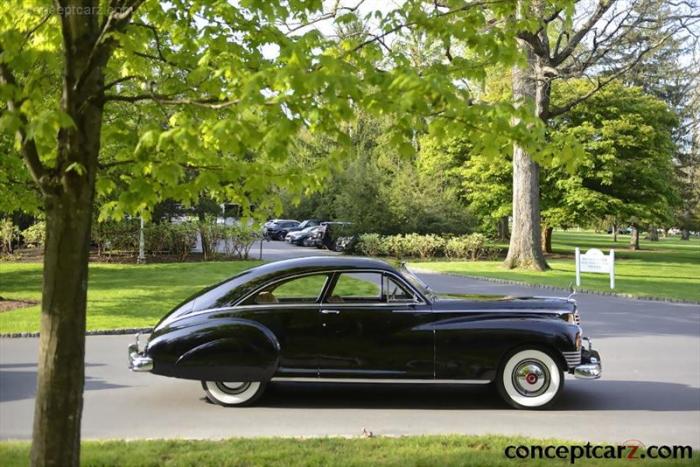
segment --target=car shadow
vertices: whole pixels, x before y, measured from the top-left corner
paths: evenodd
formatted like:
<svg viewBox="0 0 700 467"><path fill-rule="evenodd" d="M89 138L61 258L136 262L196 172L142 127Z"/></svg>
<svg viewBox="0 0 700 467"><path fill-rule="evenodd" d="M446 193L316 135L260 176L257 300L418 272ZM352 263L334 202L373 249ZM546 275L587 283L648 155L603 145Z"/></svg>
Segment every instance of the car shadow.
<svg viewBox="0 0 700 467"><path fill-rule="evenodd" d="M0 402L7 402L34 398L36 393L37 371L37 363L18 363L16 364L0 364ZM120 388L125 386L105 382L104 379L86 376L84 390L87 391ZM86 363L85 367L95 367L104 366L104 364Z"/></svg>
<svg viewBox="0 0 700 467"><path fill-rule="evenodd" d="M488 386L439 385L435 386L398 384L394 385L311 383L272 383L265 394L255 405L273 408L323 408L445 410L512 410L509 406L500 399L495 388ZM655 411L700 411L700 389L682 384L644 381L583 381L567 380L567 384L561 397L550 410L555 411L634 411L638 410Z"/></svg>

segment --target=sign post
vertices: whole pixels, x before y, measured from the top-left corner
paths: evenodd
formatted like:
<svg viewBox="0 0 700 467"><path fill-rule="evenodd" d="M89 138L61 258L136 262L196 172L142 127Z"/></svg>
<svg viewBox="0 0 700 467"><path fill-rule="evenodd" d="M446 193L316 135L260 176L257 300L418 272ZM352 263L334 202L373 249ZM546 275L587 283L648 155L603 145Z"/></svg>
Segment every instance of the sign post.
<svg viewBox="0 0 700 467"><path fill-rule="evenodd" d="M610 250L610 254L607 256L600 250L595 248L588 250L585 254L581 254L578 246L575 250L576 276L576 285L581 286L581 272L585 272L609 274L610 278L610 288L613 289L615 288L614 250Z"/></svg>

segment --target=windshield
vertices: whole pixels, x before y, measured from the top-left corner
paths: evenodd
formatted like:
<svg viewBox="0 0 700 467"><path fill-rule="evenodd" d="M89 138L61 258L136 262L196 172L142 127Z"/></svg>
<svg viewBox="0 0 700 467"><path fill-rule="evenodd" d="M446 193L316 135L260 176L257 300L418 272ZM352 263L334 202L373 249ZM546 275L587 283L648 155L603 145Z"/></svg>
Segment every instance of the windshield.
<svg viewBox="0 0 700 467"><path fill-rule="evenodd" d="M415 288L423 295L427 297L430 301L434 301L438 298L434 291L430 287L411 271L406 267L405 263L402 263L399 269L405 279Z"/></svg>

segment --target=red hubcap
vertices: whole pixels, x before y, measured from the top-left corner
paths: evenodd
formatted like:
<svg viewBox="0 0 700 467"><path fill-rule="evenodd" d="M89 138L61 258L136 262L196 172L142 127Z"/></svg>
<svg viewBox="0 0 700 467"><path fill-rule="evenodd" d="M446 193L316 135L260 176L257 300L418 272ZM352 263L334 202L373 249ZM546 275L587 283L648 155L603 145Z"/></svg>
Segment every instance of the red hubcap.
<svg viewBox="0 0 700 467"><path fill-rule="evenodd" d="M536 374L532 373L528 373L526 377L526 379L527 383L531 384L535 384L537 382L538 378L538 377Z"/></svg>

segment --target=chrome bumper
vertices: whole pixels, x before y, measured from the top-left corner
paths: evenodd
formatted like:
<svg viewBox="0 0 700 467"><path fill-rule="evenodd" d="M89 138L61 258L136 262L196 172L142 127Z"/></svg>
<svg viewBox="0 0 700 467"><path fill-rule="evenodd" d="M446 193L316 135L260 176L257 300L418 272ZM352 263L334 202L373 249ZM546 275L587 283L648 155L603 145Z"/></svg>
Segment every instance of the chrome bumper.
<svg viewBox="0 0 700 467"><path fill-rule="evenodd" d="M576 378L581 379L599 379L602 374L602 368L600 354L595 350L593 350L590 339L584 337L584 340L588 342L588 348L583 348L581 352L581 363L573 368L573 373Z"/></svg>
<svg viewBox="0 0 700 467"><path fill-rule="evenodd" d="M601 377L602 371L601 365L598 363L591 363L589 364L583 364L578 366L574 368L574 377L581 379L598 379Z"/></svg>
<svg viewBox="0 0 700 467"><path fill-rule="evenodd" d="M128 345L128 350L129 370L137 372L150 372L153 368L153 362L151 358L145 355L139 351L139 334L136 338L136 343Z"/></svg>

